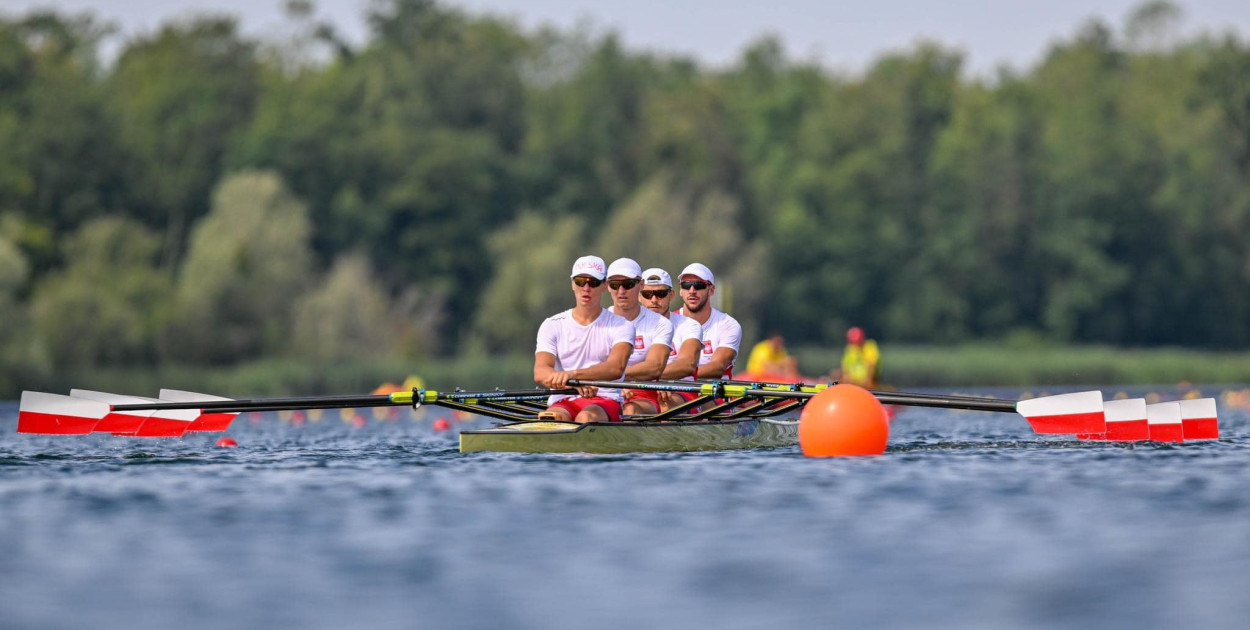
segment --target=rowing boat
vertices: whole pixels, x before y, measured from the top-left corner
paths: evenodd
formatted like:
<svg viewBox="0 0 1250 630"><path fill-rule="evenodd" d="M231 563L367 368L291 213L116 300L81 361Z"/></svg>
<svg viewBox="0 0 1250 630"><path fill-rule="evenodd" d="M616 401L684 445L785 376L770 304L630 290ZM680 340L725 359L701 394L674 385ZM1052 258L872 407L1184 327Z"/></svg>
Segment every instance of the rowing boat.
<svg viewBox="0 0 1250 630"><path fill-rule="evenodd" d="M528 421L503 423L491 428L474 430L462 430L460 434L460 451L464 453L486 451L532 453L603 453L670 452L772 448L798 445L798 420L794 418L743 418L721 421L588 423L583 424L543 421Z"/></svg>
<svg viewBox="0 0 1250 630"><path fill-rule="evenodd" d="M21 433L73 435L100 432L139 437L176 437L188 431L224 431L238 413L292 410L432 405L502 421L492 428L462 431L460 451L628 453L774 448L801 445L804 453L818 456L884 453L889 426L880 426L883 405L1014 413L1024 417L1038 434L1071 434L1086 440L1179 442L1220 438L1214 398L1149 404L1140 399L1104 402L1101 391L1086 391L1015 401L982 397L866 390L831 383L811 385L716 380L643 382L571 380L569 388L443 392L420 388L383 394L322 396L244 400L162 389L158 400L73 389L69 396L39 392L23 392L16 429ZM694 394L692 399L652 415L630 416L626 422L577 424L544 418L548 396L577 394L577 387L647 390ZM843 437L869 435L872 449L833 452L824 445L840 446ZM824 399L813 407L807 403Z"/></svg>

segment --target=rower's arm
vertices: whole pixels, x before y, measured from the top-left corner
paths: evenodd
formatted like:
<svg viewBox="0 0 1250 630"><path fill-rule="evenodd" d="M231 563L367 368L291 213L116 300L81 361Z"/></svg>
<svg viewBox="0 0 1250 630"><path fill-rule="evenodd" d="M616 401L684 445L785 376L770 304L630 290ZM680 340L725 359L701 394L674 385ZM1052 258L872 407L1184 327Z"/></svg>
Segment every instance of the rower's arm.
<svg viewBox="0 0 1250 630"><path fill-rule="evenodd" d="M717 379L721 377L734 361L737 353L732 347L722 346L715 350L711 359L705 364L699 368L700 378L709 379Z"/></svg>
<svg viewBox="0 0 1250 630"><path fill-rule="evenodd" d="M614 344L607 359L602 363L582 369L574 370L569 373L572 378L582 380L616 380L622 377L626 369L629 357L633 350L633 343L624 342Z"/></svg>
<svg viewBox="0 0 1250 630"><path fill-rule="evenodd" d="M663 344L653 343L649 349L643 361L628 367L625 371L624 376L627 380L644 381L653 381L658 379L664 370L671 348Z"/></svg>
<svg viewBox="0 0 1250 630"><path fill-rule="evenodd" d="M534 381L536 385L547 387L551 377L556 371L555 366L556 358L553 354L546 352L536 352L535 356L534 373Z"/></svg>
<svg viewBox="0 0 1250 630"><path fill-rule="evenodd" d="M702 348L701 341L695 337L685 340L679 348L677 357L667 363L660 377L667 380L678 380L693 375L697 367L699 354Z"/></svg>

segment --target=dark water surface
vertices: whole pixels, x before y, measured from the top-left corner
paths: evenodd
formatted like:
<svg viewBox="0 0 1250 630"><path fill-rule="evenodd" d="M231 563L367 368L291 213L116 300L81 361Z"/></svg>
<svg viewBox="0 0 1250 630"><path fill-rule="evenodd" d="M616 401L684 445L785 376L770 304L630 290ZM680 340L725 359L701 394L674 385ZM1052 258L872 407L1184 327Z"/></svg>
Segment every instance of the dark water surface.
<svg viewBox="0 0 1250 630"><path fill-rule="evenodd" d="M218 450L214 433L174 440L16 435L16 404L0 404L0 628L344 628L951 627L1245 628L1250 621L1250 455L1246 409L1221 406L1222 441L1174 446L1088 444L1033 435L1022 418L1000 414L907 409L893 424L890 450L881 458L810 461L794 450L621 456L458 454L454 437L408 419L353 428L334 417L297 427L269 416L255 425L240 417L230 431L241 447Z"/></svg>

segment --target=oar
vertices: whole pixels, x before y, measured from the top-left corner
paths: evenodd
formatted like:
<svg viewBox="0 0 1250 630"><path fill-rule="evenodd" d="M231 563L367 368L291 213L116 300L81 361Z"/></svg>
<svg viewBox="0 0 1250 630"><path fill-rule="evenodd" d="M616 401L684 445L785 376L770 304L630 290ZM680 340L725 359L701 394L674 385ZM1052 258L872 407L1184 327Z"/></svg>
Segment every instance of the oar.
<svg viewBox="0 0 1250 630"><path fill-rule="evenodd" d="M96 430L104 419L111 417L119 421L126 416L149 415L135 431L123 430L116 434L161 437L175 437L191 430L222 430L234 414L247 412L392 406L416 406L446 401L468 404L483 402L502 403L541 399L554 394L576 394L576 389L543 389L439 392L434 390L412 390L383 395L347 395L273 398L240 400L173 390L161 390L162 397L174 400L158 400L75 389L73 397L37 392L23 392L19 412L18 432L23 433L50 434L86 434ZM133 429L130 425L114 427L105 428ZM209 417L213 422L200 422Z"/></svg>
<svg viewBox="0 0 1250 630"><path fill-rule="evenodd" d="M473 392L440 392L433 390L420 389L375 395L348 395L247 399L226 399L117 405L113 406L115 411L132 411L166 409L194 409L224 413L239 413L249 411L265 411L393 406L406 406L416 404L431 404L442 400L472 403L481 400L503 402L541 398L556 394L576 394L575 389L551 390L497 390Z"/></svg>
<svg viewBox="0 0 1250 630"><path fill-rule="evenodd" d="M899 405L998 412L1015 412L1023 416L1037 433L1052 434L1083 433L1100 433L1106 431L1101 391L1089 391L1016 401L990 398L956 397L900 392L872 392L882 403ZM801 388L796 391L791 387L756 387L751 384L728 383L720 381L632 382L570 380L569 385L606 388L695 393L719 398L730 397L810 398L820 393L814 388Z"/></svg>
<svg viewBox="0 0 1250 630"><path fill-rule="evenodd" d="M712 382L719 382L727 384L761 387L772 389L812 392L817 392L840 383L835 381L815 384L788 383L740 380L721 380ZM875 390L871 389L867 391L878 397L903 395L915 399L932 399L942 401L954 401L963 400L975 403L992 402L1002 402L1001 400L990 397L947 394L905 393L888 390ZM660 383L683 384L689 384L696 381L655 381Z"/></svg>

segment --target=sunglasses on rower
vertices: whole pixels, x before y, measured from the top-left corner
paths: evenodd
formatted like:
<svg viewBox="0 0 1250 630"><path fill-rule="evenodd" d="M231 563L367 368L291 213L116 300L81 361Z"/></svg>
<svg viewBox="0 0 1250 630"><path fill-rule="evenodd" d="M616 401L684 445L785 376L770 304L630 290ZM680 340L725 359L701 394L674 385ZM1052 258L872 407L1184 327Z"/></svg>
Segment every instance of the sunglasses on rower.
<svg viewBox="0 0 1250 630"><path fill-rule="evenodd" d="M572 279L575 285L579 287L585 287L588 285L592 288L597 288L604 282L598 279L584 276L577 276Z"/></svg>
<svg viewBox="0 0 1250 630"><path fill-rule="evenodd" d="M645 299L659 298L662 299L670 295L671 289L666 288L651 290L644 289L640 291L641 297Z"/></svg>
<svg viewBox="0 0 1250 630"><path fill-rule="evenodd" d="M701 291L708 288L708 283L701 281L684 281L680 283L681 288L687 290L692 290L690 289Z"/></svg>
<svg viewBox="0 0 1250 630"><path fill-rule="evenodd" d="M631 278L627 279L612 279L608 280L608 285L610 289L615 290L623 289L630 290L637 286L640 281L638 278Z"/></svg>

